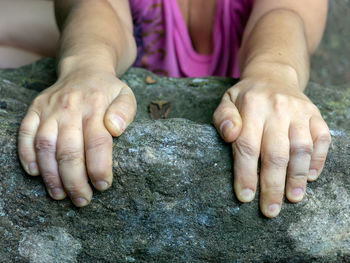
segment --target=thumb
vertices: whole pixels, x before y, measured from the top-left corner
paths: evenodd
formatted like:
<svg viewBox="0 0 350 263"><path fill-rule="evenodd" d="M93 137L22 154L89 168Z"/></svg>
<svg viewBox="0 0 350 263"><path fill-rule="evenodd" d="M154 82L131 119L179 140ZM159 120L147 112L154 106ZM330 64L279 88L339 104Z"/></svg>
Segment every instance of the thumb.
<svg viewBox="0 0 350 263"><path fill-rule="evenodd" d="M235 141L239 135L241 131L242 125L242 120L238 110L232 100L232 96L230 96L230 92L233 92L231 87L224 95L219 105L215 111L213 115L213 122L217 130L221 136L226 142L230 143Z"/></svg>
<svg viewBox="0 0 350 263"><path fill-rule="evenodd" d="M127 127L133 120L135 116L136 112L136 100L134 95L132 91L129 87L125 86L121 90L117 97L112 101L107 110L104 117L104 123L106 128L112 136L117 137L121 135Z"/></svg>

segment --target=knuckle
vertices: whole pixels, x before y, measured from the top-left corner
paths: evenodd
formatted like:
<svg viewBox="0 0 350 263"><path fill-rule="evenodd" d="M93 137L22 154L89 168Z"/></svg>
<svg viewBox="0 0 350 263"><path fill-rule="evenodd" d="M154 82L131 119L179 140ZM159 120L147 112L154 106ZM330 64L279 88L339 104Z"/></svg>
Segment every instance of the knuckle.
<svg viewBox="0 0 350 263"><path fill-rule="evenodd" d="M245 114L253 114L260 113L262 108L266 108L266 95L260 92L252 90L253 91L248 91L243 94L238 96L237 101L237 108L239 108L245 112Z"/></svg>
<svg viewBox="0 0 350 263"><path fill-rule="evenodd" d="M325 163L327 155L325 154L318 154L314 156L313 155L312 160L313 164L317 166L321 166L320 167Z"/></svg>
<svg viewBox="0 0 350 263"><path fill-rule="evenodd" d="M17 134L21 137L31 137L33 136L33 132L32 131L26 124L27 123L22 122L22 123L19 129L19 134Z"/></svg>
<svg viewBox="0 0 350 263"><path fill-rule="evenodd" d="M308 172L304 171L299 171L295 172L290 172L289 175L291 178L296 179L300 179L304 181L306 181L306 180L308 177Z"/></svg>
<svg viewBox="0 0 350 263"><path fill-rule="evenodd" d="M86 146L86 151L94 150L103 147L111 147L113 142L113 140L111 136L98 136L100 137L95 137L89 140Z"/></svg>
<svg viewBox="0 0 350 263"><path fill-rule="evenodd" d="M269 182L265 182L265 188L264 186L261 190L262 194L267 194L273 196L282 196L284 192L284 185L282 185L274 183Z"/></svg>
<svg viewBox="0 0 350 263"><path fill-rule="evenodd" d="M122 85L122 87L119 95L123 96L127 96L132 102L136 104L136 98L132 90L129 86L125 85Z"/></svg>
<svg viewBox="0 0 350 263"><path fill-rule="evenodd" d="M303 143L295 143L291 145L291 154L296 155L311 155L313 151L313 146L311 142L305 142Z"/></svg>
<svg viewBox="0 0 350 263"><path fill-rule="evenodd" d="M288 98L284 95L280 94L276 94L273 96L272 105L273 111L277 114L283 114L288 106L289 102Z"/></svg>
<svg viewBox="0 0 350 263"><path fill-rule="evenodd" d="M59 97L59 101L62 106L63 104L63 109L68 110L73 109L77 107L77 105L80 105L82 98L82 96L81 91L77 90L75 90L73 91L67 92L63 94Z"/></svg>
<svg viewBox="0 0 350 263"><path fill-rule="evenodd" d="M58 152L56 157L58 162L60 164L68 162L78 163L82 163L84 162L84 158L82 153L79 149L71 148L67 147L62 149Z"/></svg>
<svg viewBox="0 0 350 263"><path fill-rule="evenodd" d="M121 90L121 94L125 94L134 96L132 89L127 85L123 82L122 83Z"/></svg>
<svg viewBox="0 0 350 263"><path fill-rule="evenodd" d="M71 184L73 185L65 185L65 187L64 187L70 197L74 199L75 198L81 197L83 194L82 187L80 185L76 184Z"/></svg>
<svg viewBox="0 0 350 263"><path fill-rule="evenodd" d="M310 102L309 104L308 102L306 106L307 108L310 112L315 114L317 115L321 115L319 110L317 106L314 104Z"/></svg>
<svg viewBox="0 0 350 263"><path fill-rule="evenodd" d="M241 138L238 138L235 143L235 149L243 156L249 158L255 157L258 158L259 156L259 150L245 139Z"/></svg>
<svg viewBox="0 0 350 263"><path fill-rule="evenodd" d="M252 91L247 91L242 95L241 99L240 99L245 107L250 107L256 105L258 105L257 104L259 100L259 95Z"/></svg>
<svg viewBox="0 0 350 263"><path fill-rule="evenodd" d="M38 108L36 107L40 108L41 108L41 107L43 104L43 95L41 94L37 96L36 96L33 100L31 108L33 107Z"/></svg>
<svg viewBox="0 0 350 263"><path fill-rule="evenodd" d="M54 141L50 139L43 137L38 137L35 144L35 148L37 152L48 153L55 153L56 151L56 145Z"/></svg>
<svg viewBox="0 0 350 263"><path fill-rule="evenodd" d="M228 89L225 93L224 96L228 99L233 103L235 103L236 98L235 100L236 96L237 98L237 90L233 88Z"/></svg>
<svg viewBox="0 0 350 263"><path fill-rule="evenodd" d="M329 130L330 129L324 129L320 131L319 132L319 133L317 137L316 141L322 143L326 143L330 144L331 140L331 136Z"/></svg>
<svg viewBox="0 0 350 263"><path fill-rule="evenodd" d="M53 188L57 187L58 186L58 182L57 182L58 180L57 175L53 174L55 173L50 172L46 172L42 174L42 177L44 182L47 187L52 189Z"/></svg>
<svg viewBox="0 0 350 263"><path fill-rule="evenodd" d="M99 107L106 105L107 105L107 95L100 91L94 91L91 93L89 93L90 100L92 100L93 105Z"/></svg>
<svg viewBox="0 0 350 263"><path fill-rule="evenodd" d="M262 156L262 161L263 165L267 167L282 168L286 168L288 164L289 160L289 158L288 154L275 151L271 151L269 152L268 152Z"/></svg>

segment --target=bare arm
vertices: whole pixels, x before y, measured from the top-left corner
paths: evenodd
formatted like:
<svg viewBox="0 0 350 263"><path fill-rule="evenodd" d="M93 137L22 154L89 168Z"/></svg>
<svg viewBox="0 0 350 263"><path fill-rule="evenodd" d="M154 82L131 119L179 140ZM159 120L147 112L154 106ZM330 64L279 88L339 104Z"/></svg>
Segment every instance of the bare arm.
<svg viewBox="0 0 350 263"><path fill-rule="evenodd" d="M264 68L266 63L274 64L284 67L288 70L297 75L300 88L304 89L307 83L309 76L309 59L321 40L326 20L327 12L327 0L310 0L301 2L289 0L284 1L272 0L257 0L246 28L243 39L239 60L243 79L246 74L252 73L254 67Z"/></svg>
<svg viewBox="0 0 350 263"><path fill-rule="evenodd" d="M234 184L235 192L239 200L243 202L249 202L253 200L257 189L257 177L258 160L261 156L260 185L260 207L263 214L268 217L276 217L280 211L284 193L290 202L299 202L304 197L307 180L311 181L316 179L322 171L330 141L330 137L328 128L315 105L302 93L306 86L309 78L309 63L310 55L316 48L321 38L326 18L327 0L312 0L300 1L286 0L282 1L274 0L256 0L252 13L246 28L239 56L239 61L241 72L241 81L226 92L213 117L215 125L223 138L228 142L233 142L234 162Z"/></svg>
<svg viewBox="0 0 350 263"><path fill-rule="evenodd" d="M59 27L62 31L59 54L59 74L64 73L75 67L81 68L94 66L100 70L103 69L109 72L115 72L120 75L133 64L136 54L136 45L132 33L132 22L128 2L124 0L79 0L55 0L56 19Z"/></svg>

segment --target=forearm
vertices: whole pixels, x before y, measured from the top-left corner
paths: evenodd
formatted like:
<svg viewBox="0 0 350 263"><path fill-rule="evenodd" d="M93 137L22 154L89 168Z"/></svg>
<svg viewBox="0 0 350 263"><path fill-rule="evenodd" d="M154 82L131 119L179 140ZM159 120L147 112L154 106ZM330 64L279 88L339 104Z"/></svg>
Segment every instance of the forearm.
<svg viewBox="0 0 350 263"><path fill-rule="evenodd" d="M281 210L284 193L290 202L300 202L305 195L307 182L315 180L322 170L330 141L330 137L327 125L323 120L318 109L302 91L306 86L309 76L309 56L317 46L321 38L327 11L326 0L305 0L301 1L289 0L255 0L253 10L246 27L240 52L240 58L241 80L232 87L227 90L213 116L213 122L223 139L227 142L232 142L234 161L234 188L237 198L242 202L249 202L253 200L257 190L258 180L260 189L259 200L261 212L268 217L276 217Z"/></svg>
<svg viewBox="0 0 350 263"><path fill-rule="evenodd" d="M132 26L131 21L124 22L113 9L109 2L105 0L64 1L60 0L56 2L56 15L58 24L62 31L60 42L60 47L58 53L58 71L59 77L75 70L86 69L104 71L120 75L133 63L136 53L136 46L132 34ZM70 6L66 2L71 2Z"/></svg>
<svg viewBox="0 0 350 263"><path fill-rule="evenodd" d="M308 44L307 36L305 32L305 27L302 18L296 13L290 10L284 9L275 9L263 15L255 25L247 38L243 43L240 53L240 66L242 74L242 78L254 76L264 79L275 76L286 78L286 82L296 82L289 84L294 84L304 91L309 78L309 63L311 48Z"/></svg>

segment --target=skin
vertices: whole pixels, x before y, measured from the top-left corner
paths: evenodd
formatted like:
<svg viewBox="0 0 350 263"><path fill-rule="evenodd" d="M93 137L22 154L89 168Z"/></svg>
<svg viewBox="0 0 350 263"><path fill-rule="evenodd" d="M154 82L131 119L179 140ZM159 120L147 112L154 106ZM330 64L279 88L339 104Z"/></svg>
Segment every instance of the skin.
<svg viewBox="0 0 350 263"><path fill-rule="evenodd" d="M53 2L40 0L0 0L0 68L16 68L33 62L43 57L54 56L59 34L53 13Z"/></svg>
<svg viewBox="0 0 350 263"><path fill-rule="evenodd" d="M318 109L303 93L309 78L309 61L310 55L316 48L321 38L326 17L327 1L307 0L301 4L297 1L260 0L256 2L245 32L240 54L241 81L226 92L213 117L215 125L222 136L228 142L233 142L234 164L234 188L237 198L243 202L249 202L253 199L256 192L258 159L261 158L260 186L260 207L263 214L268 217L275 217L280 213L284 192L289 201L294 202L301 201L305 193L307 181L313 181L319 176L323 168L330 142L329 130Z"/></svg>
<svg viewBox="0 0 350 263"><path fill-rule="evenodd" d="M18 141L20 159L27 172L32 175L41 175L52 198L59 200L65 198L67 194L76 206L81 207L86 205L91 201L92 191L88 181L89 179L97 190L106 190L112 184L112 136L119 136L133 119L136 111L136 100L130 88L116 77L122 74L132 63L136 55L136 46L132 34L132 25L128 1L113 1L115 2L89 0L79 1L65 1L61 0L56 2L57 17L58 23L63 31L58 59L58 80L53 86L48 88L34 100L21 124ZM118 12L113 8L118 4Z"/></svg>
<svg viewBox="0 0 350 263"><path fill-rule="evenodd" d="M309 57L319 43L325 23L327 0L306 0L302 2L290 0L256 0L253 11L246 27L239 58L242 75L240 82L227 90L213 116L214 124L225 141L232 143L234 158L234 188L239 201L250 202L256 193L258 160L261 156L260 183L261 187L260 202L261 212L268 217L276 217L280 211L284 194L291 202L298 202L303 198L307 181L315 180L322 170L330 142L329 130L316 107L303 93L309 77ZM41 174L50 195L58 201L68 195L76 206L85 206L91 201L92 193L89 180L97 190L105 190L112 184L112 136L119 136L132 121L136 111L136 101L131 89L117 78L135 61L136 47L132 34L132 21L127 0L86 0L82 1L60 0L55 2L57 22L62 32L58 60L58 80L54 85L43 92L34 100L22 122L19 133L19 156L24 169L33 176ZM211 33L215 1L206 2L209 7L202 12L203 0L179 0L178 4L188 27L194 48L200 53L207 54L211 53Z"/></svg>

